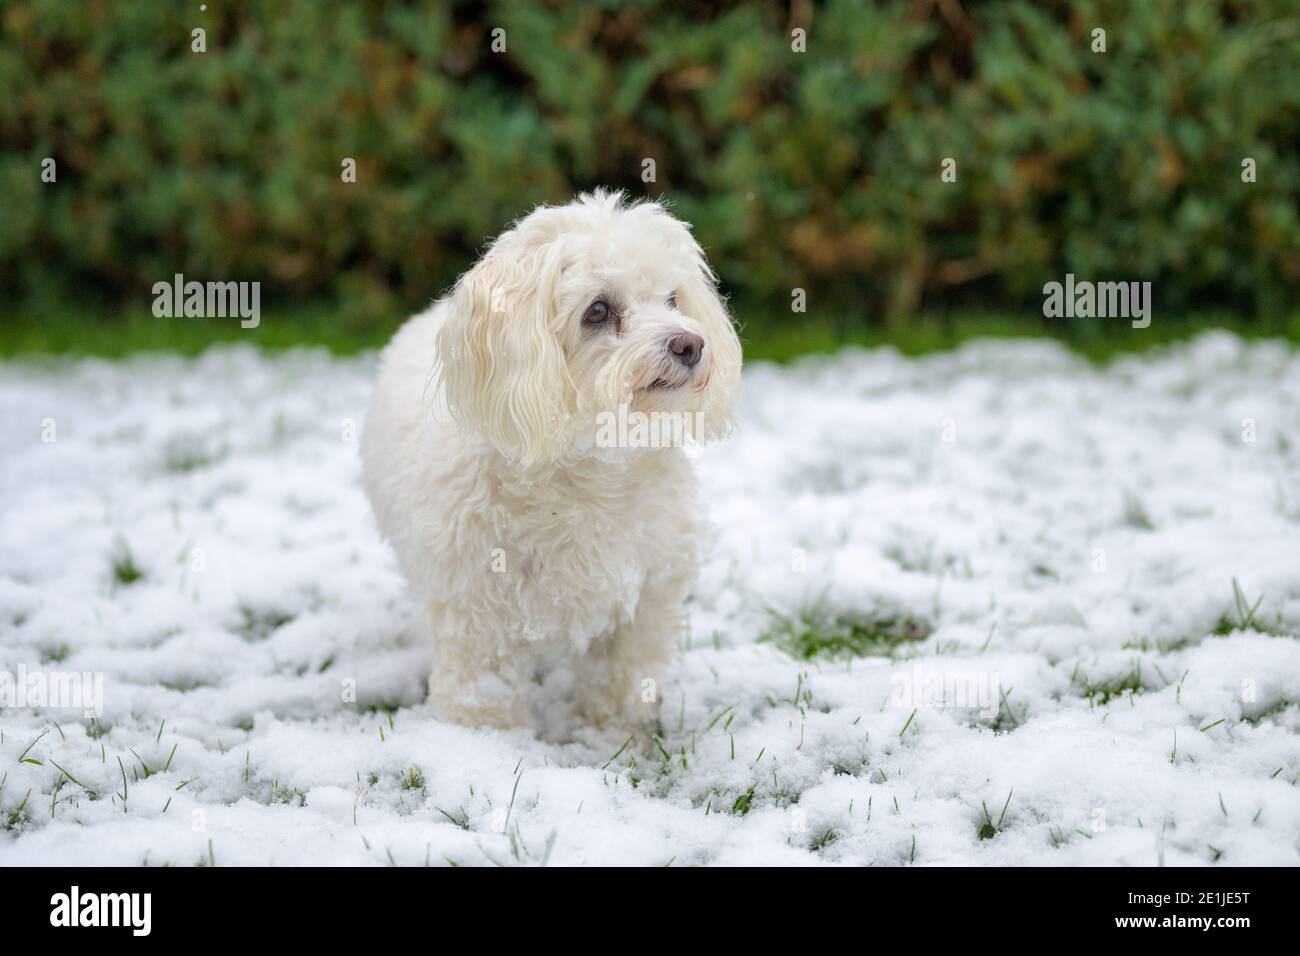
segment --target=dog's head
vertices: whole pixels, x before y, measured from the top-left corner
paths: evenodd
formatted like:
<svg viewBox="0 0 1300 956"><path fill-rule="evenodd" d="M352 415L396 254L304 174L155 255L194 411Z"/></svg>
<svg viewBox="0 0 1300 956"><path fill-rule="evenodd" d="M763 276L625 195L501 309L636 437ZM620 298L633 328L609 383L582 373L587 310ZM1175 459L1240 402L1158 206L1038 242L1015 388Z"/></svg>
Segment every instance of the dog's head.
<svg viewBox="0 0 1300 956"><path fill-rule="evenodd" d="M567 452L600 415L616 413L621 405L640 413L681 413L687 438L701 442L719 436L728 429L741 366L741 347L727 311L715 290L715 277L690 229L656 203L625 204L621 194L596 192L561 207L540 207L497 238L482 259L460 279L450 298L450 310L438 337L439 369L449 407L458 420L484 435L509 458L528 464L554 460Z"/></svg>

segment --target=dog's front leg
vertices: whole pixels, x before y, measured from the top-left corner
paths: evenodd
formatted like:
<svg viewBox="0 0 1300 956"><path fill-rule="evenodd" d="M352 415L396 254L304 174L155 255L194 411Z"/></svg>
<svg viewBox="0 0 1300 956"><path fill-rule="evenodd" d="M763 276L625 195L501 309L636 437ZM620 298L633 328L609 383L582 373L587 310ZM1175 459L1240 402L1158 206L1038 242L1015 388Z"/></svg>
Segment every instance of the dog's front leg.
<svg viewBox="0 0 1300 956"><path fill-rule="evenodd" d="M440 719L471 727L491 726L504 729L529 726L531 722L526 690L530 680L530 662L525 655L501 655L490 650L492 643L468 639L463 635L446 636L435 642L435 659L429 686L429 698L433 713Z"/></svg>
<svg viewBox="0 0 1300 956"><path fill-rule="evenodd" d="M684 606L688 577L684 573L643 589L633 620L617 628L609 637L594 642L577 666L579 710L584 719L594 724L624 730L634 730L653 721L658 711L663 670L672 654L674 644L685 631L688 621Z"/></svg>

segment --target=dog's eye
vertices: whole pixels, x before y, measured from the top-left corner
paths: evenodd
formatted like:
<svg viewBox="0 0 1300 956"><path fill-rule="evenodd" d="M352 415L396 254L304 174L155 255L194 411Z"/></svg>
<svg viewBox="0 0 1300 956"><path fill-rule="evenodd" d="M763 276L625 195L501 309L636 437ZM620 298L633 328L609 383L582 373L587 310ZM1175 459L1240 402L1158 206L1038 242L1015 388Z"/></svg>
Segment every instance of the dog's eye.
<svg viewBox="0 0 1300 956"><path fill-rule="evenodd" d="M587 309L582 320L588 324L597 325L603 323L610 317L611 311L608 303L602 300L595 300Z"/></svg>
<svg viewBox="0 0 1300 956"><path fill-rule="evenodd" d="M668 297L666 303L670 309L677 309L677 291L673 291Z"/></svg>

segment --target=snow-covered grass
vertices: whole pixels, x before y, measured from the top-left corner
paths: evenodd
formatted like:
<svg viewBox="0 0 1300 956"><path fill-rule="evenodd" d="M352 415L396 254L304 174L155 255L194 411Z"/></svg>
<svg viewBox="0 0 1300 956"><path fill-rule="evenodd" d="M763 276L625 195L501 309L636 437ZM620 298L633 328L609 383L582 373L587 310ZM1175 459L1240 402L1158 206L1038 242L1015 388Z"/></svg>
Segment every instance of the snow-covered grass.
<svg viewBox="0 0 1300 956"><path fill-rule="evenodd" d="M0 864L814 864L1298 864L1300 856L1300 357L1292 347L1209 334L1188 345L1095 369L1051 344L983 342L913 361L884 350L749 370L741 433L697 460L716 533L692 602L692 634L662 686L657 736L636 741L587 728L560 740L438 724L423 704L430 648L413 632L401 582L359 493L354 439L367 401L372 360L222 348L198 358L0 364L0 670L103 672L103 716L19 707L0 711ZM947 681L949 707L917 692Z"/></svg>

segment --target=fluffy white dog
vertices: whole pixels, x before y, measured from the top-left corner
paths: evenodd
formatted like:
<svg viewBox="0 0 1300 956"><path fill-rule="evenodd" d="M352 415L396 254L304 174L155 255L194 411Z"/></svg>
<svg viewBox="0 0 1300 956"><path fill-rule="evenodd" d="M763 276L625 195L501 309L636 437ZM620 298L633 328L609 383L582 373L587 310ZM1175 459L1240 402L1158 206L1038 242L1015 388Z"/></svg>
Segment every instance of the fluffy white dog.
<svg viewBox="0 0 1300 956"><path fill-rule="evenodd" d="M704 255L687 226L654 203L627 204L621 195L597 191L564 206L539 208L504 232L447 297L408 322L385 349L362 443L364 482L381 530L391 542L435 649L429 696L442 718L472 725L518 726L532 723L531 693L541 663L567 657L582 717L594 723L629 726L647 715L640 709L686 624L683 602L695 569L700 508L683 444L720 437L728 430L741 367L741 346Z"/></svg>

